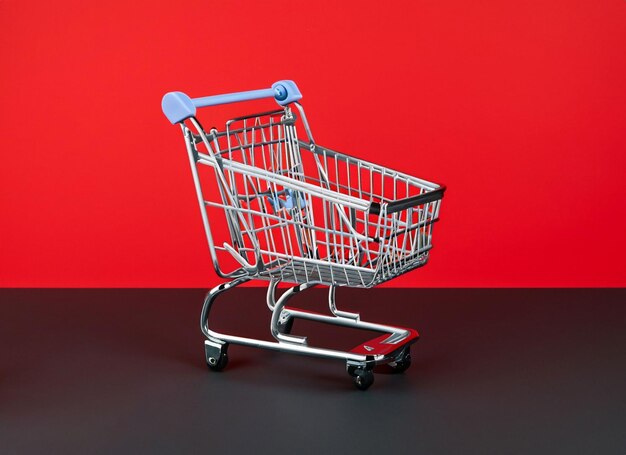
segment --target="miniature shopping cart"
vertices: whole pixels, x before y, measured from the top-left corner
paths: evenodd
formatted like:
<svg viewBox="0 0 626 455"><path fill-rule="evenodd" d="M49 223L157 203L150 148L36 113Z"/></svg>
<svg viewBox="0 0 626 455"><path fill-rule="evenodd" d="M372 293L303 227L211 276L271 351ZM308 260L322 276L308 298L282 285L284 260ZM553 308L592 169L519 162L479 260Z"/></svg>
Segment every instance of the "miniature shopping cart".
<svg viewBox="0 0 626 455"><path fill-rule="evenodd" d="M298 101L302 96L294 82L285 80L274 83L271 88L192 99L180 91L167 93L162 102L163 111L172 124L180 124L185 141L200 209L213 265L218 275L229 280L208 292L201 312L201 330L206 337L205 354L209 368L218 371L227 366L227 347L232 343L302 354L344 360L357 388L365 390L374 382L373 369L376 364L388 364L396 371L405 371L411 363L410 346L419 336L415 330L361 321L359 314L339 310L335 303L336 287L370 288L426 264L432 244L433 224L437 221L445 187L423 180L320 146L314 142L303 108ZM208 327L209 311L219 294L252 279L268 281L267 304L271 312L271 333L275 342L216 332ZM366 342L348 352L310 346L306 338L291 333L294 318L380 332L382 336ZM196 108L253 100L272 97L281 108L228 120L223 129L204 129L196 117ZM286 307L288 300L298 292L318 285L328 286L330 315ZM277 285L282 282L294 285L277 297Z"/></svg>

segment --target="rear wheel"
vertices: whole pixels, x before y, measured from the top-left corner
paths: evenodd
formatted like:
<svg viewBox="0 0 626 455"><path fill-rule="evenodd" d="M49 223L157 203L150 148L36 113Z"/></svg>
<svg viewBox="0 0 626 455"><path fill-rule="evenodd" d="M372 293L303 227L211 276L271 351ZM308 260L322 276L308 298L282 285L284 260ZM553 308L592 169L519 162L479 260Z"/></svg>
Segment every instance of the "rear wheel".
<svg viewBox="0 0 626 455"><path fill-rule="evenodd" d="M399 359L389 363L389 365L395 373L401 373L405 371L410 367L411 363L411 357L409 348L407 348L403 355Z"/></svg>

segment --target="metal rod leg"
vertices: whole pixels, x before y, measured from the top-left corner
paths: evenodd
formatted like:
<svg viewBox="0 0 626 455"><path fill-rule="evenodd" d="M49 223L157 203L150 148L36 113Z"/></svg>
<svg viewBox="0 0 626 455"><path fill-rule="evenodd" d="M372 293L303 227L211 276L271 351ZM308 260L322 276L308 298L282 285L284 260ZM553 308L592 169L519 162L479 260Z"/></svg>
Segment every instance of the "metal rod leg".
<svg viewBox="0 0 626 455"><path fill-rule="evenodd" d="M270 328L272 336L280 342L291 343L303 345L306 345L306 337L295 336L281 333L278 328L280 316L287 301L297 293L308 288L315 286L315 283L307 283L295 286L291 288L282 294L278 301L275 301L274 291L276 286L272 281L269 288L272 290L271 297L268 291L268 306L273 307Z"/></svg>
<svg viewBox="0 0 626 455"><path fill-rule="evenodd" d="M219 294L250 280L248 277L241 277L229 282L223 283L211 289L207 294L204 301L201 314L200 327L202 332L209 340L220 343L224 342L209 329L208 324L208 319L210 310L213 303Z"/></svg>
<svg viewBox="0 0 626 455"><path fill-rule="evenodd" d="M344 318L356 321L358 322L360 320L360 316L358 313L354 313L338 310L336 306L335 300L335 296L336 286L332 285L329 289L328 301L330 310L333 315L339 318Z"/></svg>
<svg viewBox="0 0 626 455"><path fill-rule="evenodd" d="M271 312L272 311L273 311L276 303L275 300L275 289L279 282L280 281L276 279L272 279L269 284L266 299L267 304Z"/></svg>

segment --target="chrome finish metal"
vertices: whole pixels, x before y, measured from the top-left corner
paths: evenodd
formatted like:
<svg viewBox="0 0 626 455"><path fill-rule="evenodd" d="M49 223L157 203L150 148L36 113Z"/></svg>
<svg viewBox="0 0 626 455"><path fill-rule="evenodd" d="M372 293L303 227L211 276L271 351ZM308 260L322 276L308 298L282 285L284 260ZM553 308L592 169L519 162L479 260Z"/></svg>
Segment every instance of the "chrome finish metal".
<svg viewBox="0 0 626 455"><path fill-rule="evenodd" d="M287 312L282 313L287 301L297 293L308 288L315 286L315 283L307 283L290 288L275 302L271 320L270 328L272 336L281 342L297 344L307 346L306 337L295 336L281 333L278 328L279 320L282 316L284 321L287 316Z"/></svg>
<svg viewBox="0 0 626 455"><path fill-rule="evenodd" d="M306 338L300 337L280 337L278 342L272 342L220 333L210 329L208 325L209 313L218 295L248 280L248 278L239 278L230 282L224 283L214 288L207 293L201 315L201 329L207 340L204 344L217 348L229 343L238 344L300 354L358 362L376 361L382 360L382 356L374 356L370 359L366 356L343 351L310 347L306 345ZM279 314L287 300L295 293L313 286L304 284L301 289L295 290L298 286L290 289L283 294L276 304L273 312L272 325L275 325L274 316Z"/></svg>
<svg viewBox="0 0 626 455"><path fill-rule="evenodd" d="M223 283L215 287L208 292L205 298L201 313L200 324L202 333L210 340L216 343L223 343L225 340L221 337L219 333L211 331L208 326L208 319L211 307L218 295L251 279L247 277L241 277L229 282Z"/></svg>
<svg viewBox="0 0 626 455"><path fill-rule="evenodd" d="M371 287L426 264L432 244L432 228L439 215L440 199L401 208L423 195L441 190L441 186L315 144L302 105L293 103L299 113L296 117L289 105L283 109L235 118L226 122L224 131L213 129L207 133L193 116L182 126L206 235L214 267L220 276L231 279L241 277L295 283L317 283L330 286ZM234 270L224 270L221 264L233 259L239 267ZM329 302L333 315L352 318L356 316L338 310ZM299 140L296 125L302 125L308 141ZM220 239L211 228L220 222L224 225ZM207 184L218 190L207 190ZM395 208L387 212L388 205Z"/></svg>
<svg viewBox="0 0 626 455"><path fill-rule="evenodd" d="M289 317L293 317L331 324L359 329L368 330L386 333L390 333L390 335L384 342L388 344L396 344L400 343L410 335L410 332L405 329L392 326L368 322L341 317L328 316L322 314L299 310L291 308L287 308L283 311L287 312Z"/></svg>
<svg viewBox="0 0 626 455"><path fill-rule="evenodd" d="M249 280L244 276L217 286L207 293L201 315L201 327L203 334L208 338L205 342L206 349L220 349L228 343L238 344L306 355L343 360L361 366L379 363L386 363L397 359L397 354L394 350L393 355L364 355L351 352L312 347L308 346L304 337L280 334L277 329L279 318L299 318L319 322L367 330L391 333L384 343L393 344L398 344L408 337L409 332L404 329L386 325L371 323L343 317L331 316L285 307L286 302L297 293L315 286L315 284L309 283L289 288L273 305L271 324L272 335L279 341L274 342L220 333L209 328L208 321L211 308L216 299L220 294ZM207 362L217 359L215 355L207 355ZM270 289L275 289L277 283L270 282ZM271 302L274 297L272 292Z"/></svg>
<svg viewBox="0 0 626 455"><path fill-rule="evenodd" d="M333 315L339 318L345 318L353 320L358 322L360 318L360 314L342 311L337 309L335 302L335 296L336 286L330 286L329 289L328 301L330 310Z"/></svg>
<svg viewBox="0 0 626 455"><path fill-rule="evenodd" d="M275 289L279 282L279 280L275 279L271 279L269 284L267 293L266 297L266 301L269 309L272 311L274 310L276 302L275 301Z"/></svg>

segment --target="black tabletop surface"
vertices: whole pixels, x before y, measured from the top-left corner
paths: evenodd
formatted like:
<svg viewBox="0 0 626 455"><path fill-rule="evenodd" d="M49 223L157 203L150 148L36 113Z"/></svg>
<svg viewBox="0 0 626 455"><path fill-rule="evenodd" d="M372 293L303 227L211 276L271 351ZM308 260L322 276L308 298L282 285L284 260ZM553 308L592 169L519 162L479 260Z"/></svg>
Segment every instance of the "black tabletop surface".
<svg viewBox="0 0 626 455"><path fill-rule="evenodd" d="M626 290L492 289L408 289L338 290L338 307L361 313L363 319L417 328L422 337L412 348L413 365L400 376L378 368L374 385L366 393L355 389L341 362L236 346L229 347L229 364L223 372L209 372L206 366L198 319L204 291L198 289L20 290L0 289L0 453L15 454L46 453L252 453L545 454L626 454ZM216 304L211 326L228 333L269 339L269 316L263 288L229 290ZM310 344L349 349L371 337L369 333L297 320L292 333L309 337ZM293 300L294 306L323 310L327 302L324 289L312 289Z"/></svg>

